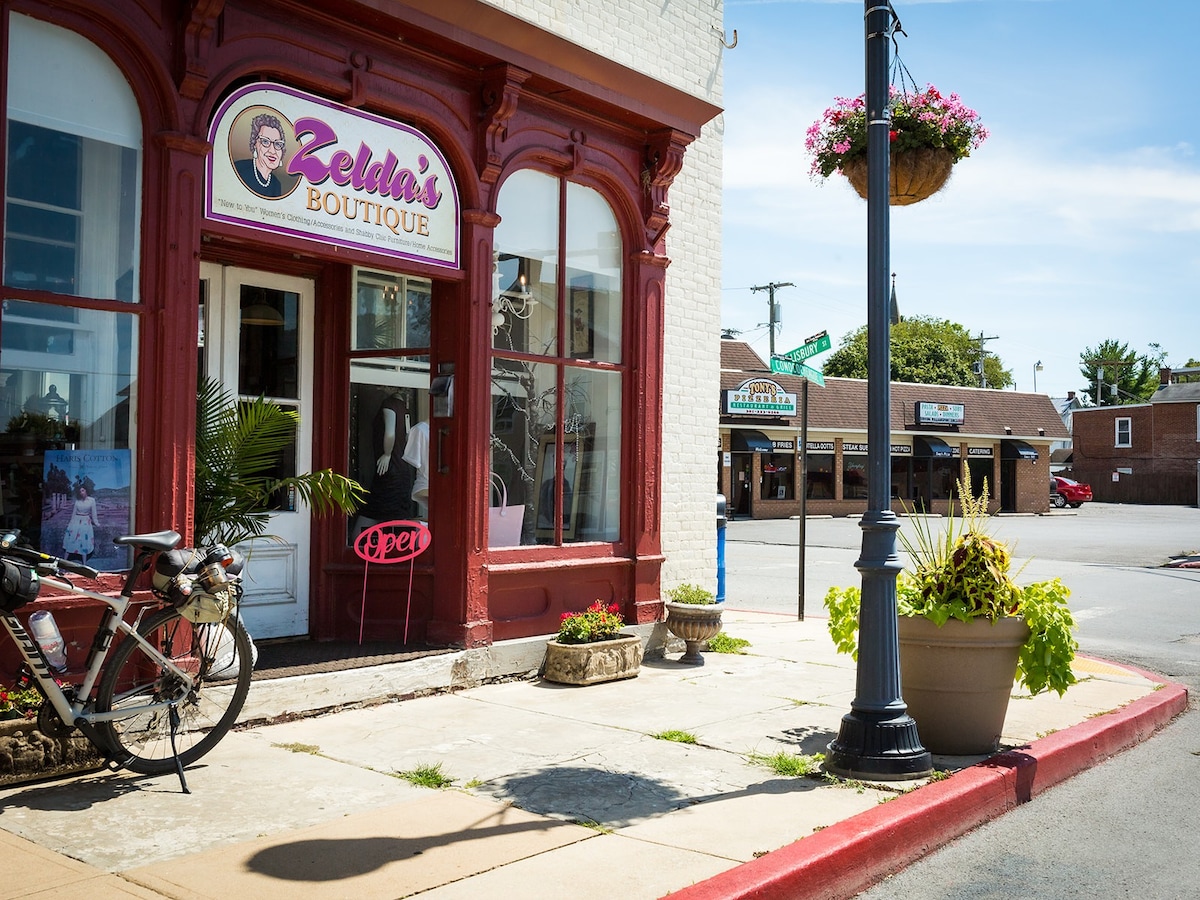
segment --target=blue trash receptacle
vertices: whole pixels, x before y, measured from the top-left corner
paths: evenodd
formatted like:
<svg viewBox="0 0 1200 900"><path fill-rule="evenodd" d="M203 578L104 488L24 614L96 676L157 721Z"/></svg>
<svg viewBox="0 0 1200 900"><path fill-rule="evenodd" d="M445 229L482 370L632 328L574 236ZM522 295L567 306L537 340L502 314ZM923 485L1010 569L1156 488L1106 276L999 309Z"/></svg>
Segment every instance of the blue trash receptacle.
<svg viewBox="0 0 1200 900"><path fill-rule="evenodd" d="M725 574L725 536L727 522L726 513L726 499L724 495L717 493L717 517L716 521L717 533L717 587L716 598L717 602L724 602L726 593Z"/></svg>

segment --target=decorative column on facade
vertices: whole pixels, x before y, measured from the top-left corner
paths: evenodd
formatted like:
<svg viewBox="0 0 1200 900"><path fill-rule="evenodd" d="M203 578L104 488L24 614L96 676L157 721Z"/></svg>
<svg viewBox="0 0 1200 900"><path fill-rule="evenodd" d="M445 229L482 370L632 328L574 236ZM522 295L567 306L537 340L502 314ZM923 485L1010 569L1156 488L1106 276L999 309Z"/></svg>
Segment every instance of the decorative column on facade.
<svg viewBox="0 0 1200 900"><path fill-rule="evenodd" d="M442 471L431 472L431 492L440 498L431 515L437 576L434 580L434 603L427 634L428 642L473 648L493 643L492 624L488 609L488 585L486 525L490 466L491 387L490 350L493 235L500 217L484 210L462 211L462 239L469 275L466 281L442 286L433 307L438 320L433 330L439 337L433 355L434 377L445 372L447 363L454 367L454 416L434 419L432 440L442 442ZM465 321L459 318L462 310L469 311Z"/></svg>
<svg viewBox="0 0 1200 900"><path fill-rule="evenodd" d="M159 390L139 392L138 420L149 424L139 440L137 465L139 493L134 528L140 532L175 527L190 541L193 516L195 397L197 366L197 325L199 313L199 258L205 159L210 148L206 140L176 132L161 132L155 137L163 188L154 208L147 210L143 230L159 237L145 243L148 258L143 261L145 310L139 341L139 373L158 373L141 381L159 386Z"/></svg>
<svg viewBox="0 0 1200 900"><path fill-rule="evenodd" d="M682 168L684 150L693 137L671 129L653 134L647 144L643 180L644 248L630 257L637 302L630 304L631 333L637 336L629 369L630 381L637 389L627 392L632 404L628 421L632 425L630 466L633 472L642 473L642 480L630 498L631 533L635 536L631 619L638 623L659 621L662 610L660 578L664 558L662 552L662 438L666 268L670 262L665 253L665 237L670 225L669 188Z"/></svg>

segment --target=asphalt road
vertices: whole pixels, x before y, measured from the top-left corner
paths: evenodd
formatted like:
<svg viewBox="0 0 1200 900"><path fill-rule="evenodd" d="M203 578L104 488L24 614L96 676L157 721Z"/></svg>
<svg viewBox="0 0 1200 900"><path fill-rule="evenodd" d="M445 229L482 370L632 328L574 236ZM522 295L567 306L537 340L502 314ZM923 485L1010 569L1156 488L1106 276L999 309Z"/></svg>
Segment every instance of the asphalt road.
<svg viewBox="0 0 1200 900"><path fill-rule="evenodd" d="M1085 504L1082 508L1038 516L996 517L992 532L1013 544L1019 583L1058 576L1073 590L1071 605L1078 621L1081 652L1142 667L1190 687L1192 709L1150 740L1066 782L932 854L858 897L864 900L949 900L1014 898L1192 898L1200 895L1200 856L1195 852L1200 816L1195 787L1200 774L1200 716L1195 711L1200 690L1200 569L1163 568L1172 555L1200 554L1200 508ZM751 608L796 611L798 607L799 522L736 521L726 529L726 603ZM804 615L824 616L821 600L829 586L860 583L853 565L859 554L862 533L855 519L825 519L806 522Z"/></svg>

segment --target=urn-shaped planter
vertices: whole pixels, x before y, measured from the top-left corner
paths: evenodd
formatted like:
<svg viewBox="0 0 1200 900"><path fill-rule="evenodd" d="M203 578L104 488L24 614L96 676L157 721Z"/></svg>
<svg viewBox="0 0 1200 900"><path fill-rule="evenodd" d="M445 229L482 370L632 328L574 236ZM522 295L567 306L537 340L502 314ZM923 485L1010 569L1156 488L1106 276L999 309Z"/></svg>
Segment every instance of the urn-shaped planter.
<svg viewBox="0 0 1200 900"><path fill-rule="evenodd" d="M1001 618L993 623L981 617L966 623L952 618L940 627L926 618L901 616L898 621L901 677L901 694L915 722L922 744L931 752L948 755L973 755L994 753L998 748L1009 702L1014 686L1019 652L1031 632L1022 617Z"/></svg>
<svg viewBox="0 0 1200 900"><path fill-rule="evenodd" d="M567 644L554 640L548 640L543 675L546 680L564 684L585 685L635 677L639 674L643 650L641 637L635 635L619 635L613 639L586 643Z"/></svg>
<svg viewBox="0 0 1200 900"><path fill-rule="evenodd" d="M722 604L717 603L697 604L682 603L665 600L664 604L667 611L666 626L672 634L685 641L686 651L679 661L686 664L703 665L704 661L701 651L707 641L719 633L722 626Z"/></svg>

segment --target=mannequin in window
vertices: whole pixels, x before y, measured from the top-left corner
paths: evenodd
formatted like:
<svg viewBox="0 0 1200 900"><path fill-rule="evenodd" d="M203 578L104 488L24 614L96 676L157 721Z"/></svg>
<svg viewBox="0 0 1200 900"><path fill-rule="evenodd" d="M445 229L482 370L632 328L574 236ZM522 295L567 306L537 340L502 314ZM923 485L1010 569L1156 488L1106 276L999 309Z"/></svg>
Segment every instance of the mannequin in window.
<svg viewBox="0 0 1200 900"><path fill-rule="evenodd" d="M430 431L428 421L422 421L413 427L409 432L403 457L404 461L416 469L416 477L413 483L411 498L418 506L420 519L428 518L429 454Z"/></svg>
<svg viewBox="0 0 1200 900"><path fill-rule="evenodd" d="M358 512L355 533L375 523L409 518L412 513L410 495L412 490L413 474L409 467L401 464L406 446L408 413L401 388L393 388L386 394L374 418L372 428L372 445L374 456L374 472L366 502Z"/></svg>

